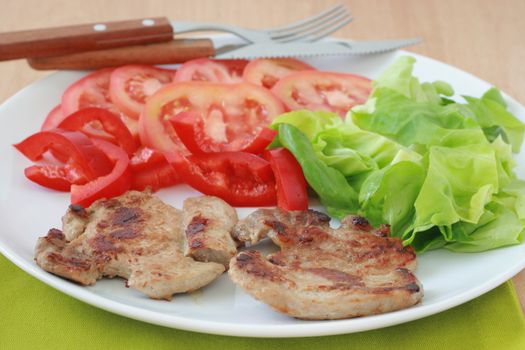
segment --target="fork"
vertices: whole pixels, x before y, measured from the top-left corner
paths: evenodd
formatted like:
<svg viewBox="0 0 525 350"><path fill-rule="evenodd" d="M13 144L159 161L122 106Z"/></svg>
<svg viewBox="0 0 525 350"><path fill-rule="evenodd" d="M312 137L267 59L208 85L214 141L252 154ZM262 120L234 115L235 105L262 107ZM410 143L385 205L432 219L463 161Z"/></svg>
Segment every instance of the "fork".
<svg viewBox="0 0 525 350"><path fill-rule="evenodd" d="M259 30L249 29L223 24L217 24L190 22L170 21L176 33L182 33L204 31L214 31L227 32L235 35L251 43L262 43L269 42L284 43L298 41L306 41L311 42L316 41L327 36L350 23L353 18L343 5L338 5L315 15L282 27Z"/></svg>
<svg viewBox="0 0 525 350"><path fill-rule="evenodd" d="M222 24L170 21L165 17L79 25L5 33L0 33L0 61L9 59L57 56L74 53L165 42L173 42L173 34L201 31L219 31L232 33L250 43L283 43L299 41L315 41L330 34L351 22L352 18L344 6L338 5L311 17L290 24L279 28L257 30L243 28ZM191 42L179 41L178 45L191 47Z"/></svg>

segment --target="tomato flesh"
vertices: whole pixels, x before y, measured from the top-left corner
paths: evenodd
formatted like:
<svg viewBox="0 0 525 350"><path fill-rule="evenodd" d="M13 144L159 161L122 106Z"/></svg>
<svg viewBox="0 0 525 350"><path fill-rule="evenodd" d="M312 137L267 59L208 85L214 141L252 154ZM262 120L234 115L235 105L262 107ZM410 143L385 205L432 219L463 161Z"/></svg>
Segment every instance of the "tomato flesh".
<svg viewBox="0 0 525 350"><path fill-rule="evenodd" d="M279 80L272 90L285 104L290 110L307 109L313 111L323 110L338 113L341 117L345 117L348 111L355 105L366 102L372 87L369 79L355 75L349 74L312 71L300 72L289 75Z"/></svg>
<svg viewBox="0 0 525 350"><path fill-rule="evenodd" d="M225 152L200 155L192 155L187 157L174 153L168 155L168 160L172 163L184 182L202 193L219 197L234 206L264 206L275 205L276 199L275 182L270 164L263 159L253 154L241 152Z"/></svg>
<svg viewBox="0 0 525 350"><path fill-rule="evenodd" d="M40 131L44 131L52 129L57 128L59 124L64 118L64 116L62 110L61 105L57 105L49 112L45 119L43 124L42 125Z"/></svg>
<svg viewBox="0 0 525 350"><path fill-rule="evenodd" d="M277 83L277 81L286 76L298 71L311 70L315 70L315 68L299 60L291 58L278 58L266 59L262 58L253 60L247 65L243 73L243 79L247 82L259 85L264 87L270 89Z"/></svg>
<svg viewBox="0 0 525 350"><path fill-rule="evenodd" d="M112 142L120 145L130 156L137 149L137 145L132 135L120 117L104 109L93 107L82 109L68 116L59 124L59 128L74 131L82 131L84 126L88 124L96 121L100 123L102 129L107 133L113 137Z"/></svg>
<svg viewBox="0 0 525 350"><path fill-rule="evenodd" d="M146 146L164 152L180 152L184 154L189 153L180 140L169 120L179 113L190 111L199 114L203 121L203 129L206 134L214 143L231 143L253 138L258 133L278 115L284 113L284 106L269 90L250 84L230 84L191 82L182 82L167 85L155 93L147 102L139 121L139 132L142 144Z"/></svg>
<svg viewBox="0 0 525 350"><path fill-rule="evenodd" d="M110 84L109 93L111 101L124 113L131 118L138 119L146 100L164 85L172 82L175 74L175 70L162 69L145 65L128 65L117 68L110 74Z"/></svg>
<svg viewBox="0 0 525 350"><path fill-rule="evenodd" d="M256 134L255 133L245 138L235 138L230 142L214 141L210 136L206 134L203 120L200 115L194 112L183 112L169 119L178 136L191 153L196 154L200 154L218 152L231 152L238 151L259 154L271 143L277 134L275 130L264 127Z"/></svg>
<svg viewBox="0 0 525 350"><path fill-rule="evenodd" d="M275 177L277 192L277 206L285 210L308 210L308 201L307 184L300 165L291 153L286 148L278 148L265 151L264 157L270 164Z"/></svg>
<svg viewBox="0 0 525 350"><path fill-rule="evenodd" d="M249 61L247 60L213 60L204 58L189 61L183 64L176 72L174 80L176 82L191 81L210 82L231 83L237 83L241 82L244 69Z"/></svg>
<svg viewBox="0 0 525 350"><path fill-rule="evenodd" d="M102 198L110 198L121 195L130 189L132 178L129 163L129 158L126 152L119 147L111 143L101 140L92 140L95 144L114 164L113 168L109 174L97 178L83 185L71 185L71 203L87 207L92 204L95 200Z"/></svg>

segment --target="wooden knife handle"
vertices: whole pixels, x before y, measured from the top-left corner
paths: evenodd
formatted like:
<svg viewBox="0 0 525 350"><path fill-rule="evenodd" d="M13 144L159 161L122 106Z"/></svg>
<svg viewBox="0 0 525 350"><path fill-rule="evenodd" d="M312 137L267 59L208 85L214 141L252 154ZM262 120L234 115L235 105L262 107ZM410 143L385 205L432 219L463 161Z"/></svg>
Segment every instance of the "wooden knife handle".
<svg viewBox="0 0 525 350"><path fill-rule="evenodd" d="M66 54L76 52L96 50L125 46L168 41L173 39L173 28L166 17L97 23L24 31L0 33L0 61L21 58L49 56Z"/></svg>
<svg viewBox="0 0 525 350"><path fill-rule="evenodd" d="M205 57L213 56L215 52L212 41L208 39L177 39L170 42L126 47L78 53L68 55L45 57L36 57L27 59L31 67L38 70L49 70L62 69L69 70L96 69L106 67L111 67L129 64L146 64L150 65L159 64L168 64L181 63L191 59Z"/></svg>

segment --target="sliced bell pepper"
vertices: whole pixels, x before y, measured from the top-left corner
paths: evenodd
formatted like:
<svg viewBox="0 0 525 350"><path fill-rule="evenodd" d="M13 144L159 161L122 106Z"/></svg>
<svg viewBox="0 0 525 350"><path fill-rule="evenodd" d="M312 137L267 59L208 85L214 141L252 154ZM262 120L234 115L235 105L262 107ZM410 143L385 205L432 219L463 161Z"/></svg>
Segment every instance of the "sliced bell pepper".
<svg viewBox="0 0 525 350"><path fill-rule="evenodd" d="M82 184L88 181L86 178L67 165L63 166L54 165L48 164L50 165L34 165L27 168L24 171L25 176L30 180L44 187L60 191L69 192L72 184Z"/></svg>
<svg viewBox="0 0 525 350"><path fill-rule="evenodd" d="M66 117L57 127L68 130L85 132L83 128L91 123L99 123L102 128L106 133L110 134L113 138L112 142L119 145L131 156L137 148L137 144L129 130L120 117L105 109L101 108L90 107L79 110ZM92 133L87 133L88 136L100 138Z"/></svg>
<svg viewBox="0 0 525 350"><path fill-rule="evenodd" d="M160 152L146 147L141 147L134 155L131 159L130 163L133 175L133 179L131 188L137 190L144 190L147 188L156 191L161 188L167 187L181 182L180 177L177 173L172 165L168 163L164 155Z"/></svg>
<svg viewBox="0 0 525 350"><path fill-rule="evenodd" d="M173 165L183 181L202 193L219 197L234 206L267 206L276 204L276 198L275 181L270 164L265 160L251 153L237 152L227 152L185 156L174 152L166 155L167 159Z"/></svg>
<svg viewBox="0 0 525 350"><path fill-rule="evenodd" d="M300 165L291 153L286 148L277 148L275 149L267 150L263 153L263 157L270 163L275 177L277 192L277 206L285 210L308 210L308 201L307 184Z"/></svg>
<svg viewBox="0 0 525 350"><path fill-rule="evenodd" d="M82 133L75 131L68 131L57 129L43 131L33 134L21 142L13 146L32 161L39 161L48 150L52 151L56 151L63 155L64 162L68 167L63 169L68 172L77 171L79 174L68 176L72 178L85 177L88 181L107 174L112 168L112 163L105 153L98 149L90 139ZM45 176L46 172L41 172L42 176ZM51 176L49 171L50 178L56 178L55 176ZM35 172L32 169L30 173Z"/></svg>
<svg viewBox="0 0 525 350"><path fill-rule="evenodd" d="M245 152L257 154L261 154L264 150L273 140L277 135L277 131L264 127L259 133L255 134L250 138L235 138L230 142L221 142L213 140L205 131L204 121L198 113L194 112L182 112L173 117L169 120L177 134L188 150L194 154L204 154L218 152Z"/></svg>
<svg viewBox="0 0 525 350"><path fill-rule="evenodd" d="M129 158L126 152L119 147L106 141L94 139L93 143L110 158L114 165L110 173L104 176L101 176L83 185L71 185L71 203L81 205L86 208L96 200L102 198L111 198L122 194L130 189L131 185L132 177Z"/></svg>

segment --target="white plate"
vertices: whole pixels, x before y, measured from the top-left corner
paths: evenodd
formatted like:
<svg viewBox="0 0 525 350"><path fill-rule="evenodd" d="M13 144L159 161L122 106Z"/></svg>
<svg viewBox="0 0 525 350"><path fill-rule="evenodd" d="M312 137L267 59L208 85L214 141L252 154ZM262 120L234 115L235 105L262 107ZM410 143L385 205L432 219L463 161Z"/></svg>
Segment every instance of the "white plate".
<svg viewBox="0 0 525 350"><path fill-rule="evenodd" d="M0 147L2 160L0 164L0 219L2 223L0 235L0 252L26 272L58 290L97 307L128 317L160 325L193 331L227 335L269 337L315 336L355 332L385 327L417 319L443 311L477 297L506 281L525 267L525 244L477 254L458 254L442 250L426 253L419 257L418 275L426 291L422 304L407 309L382 315L335 321L300 321L274 312L267 306L253 299L231 283L226 274L206 288L192 294L175 296L171 302L150 300L134 290L126 288L122 279L102 280L92 287L82 287L41 270L33 261L33 248L38 237L46 234L50 227L60 227L60 219L68 205L68 194L49 191L27 181L23 175L23 169L30 163L10 146L37 131L47 112L58 103L64 88L83 74L79 72L60 72L49 76L25 88L0 106ZM479 96L491 85L458 69L419 55L411 54L418 59L414 73L423 80L444 80L453 84L457 93ZM357 73L374 79L399 56L407 52L396 52L366 57L345 57L312 59L307 61L320 69ZM167 202L180 208L183 198L198 194L185 186L179 186L157 193ZM525 108L508 97L509 108L524 121ZM524 174L525 155L524 151L518 157L518 174Z"/></svg>

